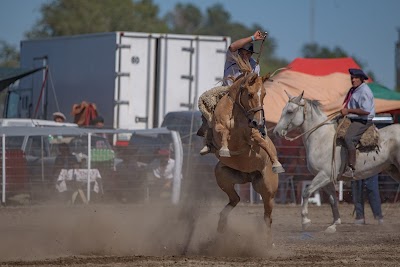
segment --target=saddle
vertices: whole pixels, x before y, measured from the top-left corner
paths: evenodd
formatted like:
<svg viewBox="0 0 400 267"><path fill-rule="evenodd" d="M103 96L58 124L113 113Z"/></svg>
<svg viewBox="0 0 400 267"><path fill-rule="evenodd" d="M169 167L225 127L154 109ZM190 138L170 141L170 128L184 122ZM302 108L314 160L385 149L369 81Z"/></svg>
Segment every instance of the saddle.
<svg viewBox="0 0 400 267"><path fill-rule="evenodd" d="M379 134L378 130L374 124L372 124L363 134L359 142L356 147L359 150L363 152L367 152L377 150L379 147ZM339 145L343 145L345 135L351 123L350 119L346 117L342 117L338 122L337 133L336 144Z"/></svg>

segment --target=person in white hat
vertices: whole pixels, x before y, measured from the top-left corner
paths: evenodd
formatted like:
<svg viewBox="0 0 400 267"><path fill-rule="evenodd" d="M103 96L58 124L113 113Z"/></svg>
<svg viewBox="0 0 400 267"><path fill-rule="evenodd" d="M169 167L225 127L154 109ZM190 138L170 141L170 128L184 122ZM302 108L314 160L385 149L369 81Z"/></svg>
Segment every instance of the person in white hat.
<svg viewBox="0 0 400 267"><path fill-rule="evenodd" d="M53 120L56 122L61 122L61 123L66 121L66 118L64 114L60 112L54 112L53 115Z"/></svg>

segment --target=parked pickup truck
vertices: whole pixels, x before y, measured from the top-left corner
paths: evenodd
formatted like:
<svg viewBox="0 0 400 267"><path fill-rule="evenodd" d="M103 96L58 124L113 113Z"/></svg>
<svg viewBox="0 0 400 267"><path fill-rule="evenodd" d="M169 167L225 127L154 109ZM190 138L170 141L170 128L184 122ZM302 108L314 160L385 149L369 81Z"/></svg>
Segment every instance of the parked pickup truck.
<svg viewBox="0 0 400 267"><path fill-rule="evenodd" d="M10 189L15 188L15 183L13 182L18 180L19 186L19 191L23 190L26 193L30 194L33 199L39 199L48 198L47 194L54 191L56 178L53 172L55 160L59 152L58 147L60 142L68 143L70 148L71 153L80 154L87 154L87 137L83 135L64 136L42 135L33 135L28 131L22 135L19 133L15 135L11 134L6 135L5 142L6 153L14 156L14 161L6 161L7 171L10 176L6 175L7 179L6 186L6 192L10 192ZM65 129L78 126L72 123L60 123L44 120L22 119L0 119L0 126L5 128L12 127L17 131L22 128L25 129L31 127L61 127ZM107 161L110 170L113 168L114 160L114 152L112 147L106 138L98 135L93 135L91 140L92 156L92 164L95 159L98 164L98 146L100 146L102 152L106 152L108 158L102 161ZM25 169L24 175L17 175L11 175L19 169ZM2 140L0 140L0 146L2 146Z"/></svg>

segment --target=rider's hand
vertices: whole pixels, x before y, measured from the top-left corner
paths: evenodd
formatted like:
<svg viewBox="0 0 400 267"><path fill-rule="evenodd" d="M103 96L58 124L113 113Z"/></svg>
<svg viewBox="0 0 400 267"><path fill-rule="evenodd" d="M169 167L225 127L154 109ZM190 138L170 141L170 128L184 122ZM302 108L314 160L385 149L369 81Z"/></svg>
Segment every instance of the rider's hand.
<svg viewBox="0 0 400 267"><path fill-rule="evenodd" d="M253 34L255 40L263 40L264 38L264 34L259 30L257 30L254 34L254 36Z"/></svg>
<svg viewBox="0 0 400 267"><path fill-rule="evenodd" d="M341 113L344 117L345 116L349 114L349 112L347 108L343 108L341 111Z"/></svg>

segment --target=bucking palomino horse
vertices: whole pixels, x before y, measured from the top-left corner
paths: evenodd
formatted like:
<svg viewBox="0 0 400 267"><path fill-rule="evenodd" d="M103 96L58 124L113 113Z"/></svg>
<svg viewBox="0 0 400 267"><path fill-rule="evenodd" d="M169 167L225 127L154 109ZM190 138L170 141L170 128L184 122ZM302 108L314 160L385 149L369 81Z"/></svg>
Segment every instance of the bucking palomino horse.
<svg viewBox="0 0 400 267"><path fill-rule="evenodd" d="M333 224L327 228L327 232L336 232L336 225L341 223L334 184L338 180L345 180L352 179L342 177L347 161L347 154L344 147L336 145L336 132L337 124L336 120L331 120L320 110L320 103L316 100L311 100L303 98L303 93L298 96L293 97L288 94L289 100L283 110L281 117L274 130L275 134L284 137L292 130L298 128L301 132L306 151L307 163L309 171L315 176L312 181L311 185L302 194L303 201L301 214L303 229L310 225L311 221L308 217L308 200L311 194L323 187L329 195L330 202L333 215ZM400 124L395 124L379 129L379 146L377 150L369 151L358 150L357 155L354 177L355 180L364 179L379 173L383 171L388 173L396 181L400 182Z"/></svg>
<svg viewBox="0 0 400 267"><path fill-rule="evenodd" d="M260 148L256 139L260 137L258 128L265 127L263 105L263 100L266 94L264 83L270 76L261 77L254 73L247 73L238 77L231 86L228 93L221 98L216 106L212 121L213 145L217 148L215 154L219 160L215 168L215 174L218 186L229 196L229 202L223 209L220 214L218 225L218 231L221 232L226 228L228 213L239 203L240 198L234 188L235 184L240 184L251 183L255 191L261 195L264 206L264 218L267 228L267 238L272 242L271 234L272 214L274 199L278 186L278 175L272 172L272 163L268 155L264 150ZM222 146L227 146L230 152L231 157L220 157L219 150Z"/></svg>

